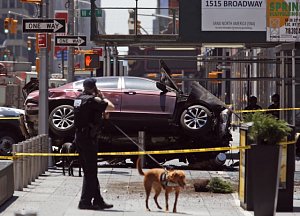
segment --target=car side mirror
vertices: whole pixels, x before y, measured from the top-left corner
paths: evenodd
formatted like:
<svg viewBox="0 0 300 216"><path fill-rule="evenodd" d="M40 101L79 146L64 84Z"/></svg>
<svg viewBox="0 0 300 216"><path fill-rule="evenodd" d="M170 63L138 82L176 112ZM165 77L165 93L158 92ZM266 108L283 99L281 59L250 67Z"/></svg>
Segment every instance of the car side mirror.
<svg viewBox="0 0 300 216"><path fill-rule="evenodd" d="M164 84L160 82L156 82L156 87L162 91L165 92L167 92L166 84L165 86Z"/></svg>

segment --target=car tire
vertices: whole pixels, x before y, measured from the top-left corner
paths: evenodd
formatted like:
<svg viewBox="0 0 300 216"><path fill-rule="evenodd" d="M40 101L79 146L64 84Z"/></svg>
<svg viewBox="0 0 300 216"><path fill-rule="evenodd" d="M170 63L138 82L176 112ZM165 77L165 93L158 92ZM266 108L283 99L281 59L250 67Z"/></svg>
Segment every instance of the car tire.
<svg viewBox="0 0 300 216"><path fill-rule="evenodd" d="M203 133L207 131L211 126L212 122L212 114L210 110L202 105L198 104L194 104L186 108L182 113L180 119L180 123L183 129L191 135L196 135L194 136L202 135L198 133Z"/></svg>
<svg viewBox="0 0 300 216"><path fill-rule="evenodd" d="M12 133L7 131L3 131L1 132L0 133L0 155L11 155L12 149L12 145L17 143L18 142L18 138Z"/></svg>
<svg viewBox="0 0 300 216"><path fill-rule="evenodd" d="M49 127L52 132L56 135L60 137L64 137L71 136L74 132L74 110L73 106L69 105L62 105L55 107L51 112L49 116Z"/></svg>

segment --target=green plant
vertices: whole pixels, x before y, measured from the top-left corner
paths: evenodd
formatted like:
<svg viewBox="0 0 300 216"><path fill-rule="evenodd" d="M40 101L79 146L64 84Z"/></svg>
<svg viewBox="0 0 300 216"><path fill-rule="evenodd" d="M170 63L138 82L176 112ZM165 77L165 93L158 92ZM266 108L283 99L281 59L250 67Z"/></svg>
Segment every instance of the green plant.
<svg viewBox="0 0 300 216"><path fill-rule="evenodd" d="M213 177L209 182L207 186L207 187L210 192L217 193L230 193L234 192L234 190L232 184L230 182L226 181L221 178L217 177Z"/></svg>
<svg viewBox="0 0 300 216"><path fill-rule="evenodd" d="M259 112L249 114L245 115L244 120L244 122L252 122L252 125L249 130L249 138L257 144L266 144L270 145L272 144L276 144L279 142L290 133L292 129L289 127L285 121L276 119L273 115L266 114Z"/></svg>

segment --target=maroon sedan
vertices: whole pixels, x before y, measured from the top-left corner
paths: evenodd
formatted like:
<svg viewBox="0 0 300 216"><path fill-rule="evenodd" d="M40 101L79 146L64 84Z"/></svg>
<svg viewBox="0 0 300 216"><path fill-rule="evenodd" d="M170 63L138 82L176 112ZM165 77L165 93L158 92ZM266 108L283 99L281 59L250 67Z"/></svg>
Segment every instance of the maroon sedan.
<svg viewBox="0 0 300 216"><path fill-rule="evenodd" d="M230 112L219 99L214 96L197 82L193 82L191 94L187 95L183 94L172 80L168 73L164 74L159 82L146 78L126 76L97 77L97 86L109 100L113 102L115 106L115 110L110 112L110 119L105 121L102 137L107 146L112 146L114 142L119 144L118 151L126 149L126 143L130 142L119 129L131 137L137 137L139 131L145 131L147 139L146 146L147 149L190 148L228 146L231 136L229 128ZM73 101L80 94L83 89L83 80L72 82L57 88L49 89L49 121L50 135L54 138L67 138L72 139L74 134L74 124ZM38 91L34 91L28 95L25 102L26 120L28 124L33 132L37 132L38 114Z"/></svg>

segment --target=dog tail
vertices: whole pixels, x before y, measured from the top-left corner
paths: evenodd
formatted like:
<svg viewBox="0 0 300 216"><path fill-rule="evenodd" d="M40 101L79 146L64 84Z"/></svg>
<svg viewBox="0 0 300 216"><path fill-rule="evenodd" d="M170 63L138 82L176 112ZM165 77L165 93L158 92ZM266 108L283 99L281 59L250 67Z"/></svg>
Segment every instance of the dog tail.
<svg viewBox="0 0 300 216"><path fill-rule="evenodd" d="M139 174L144 176L144 173L141 166L141 159L139 158L138 157L137 161L136 165L137 163L137 167Z"/></svg>

